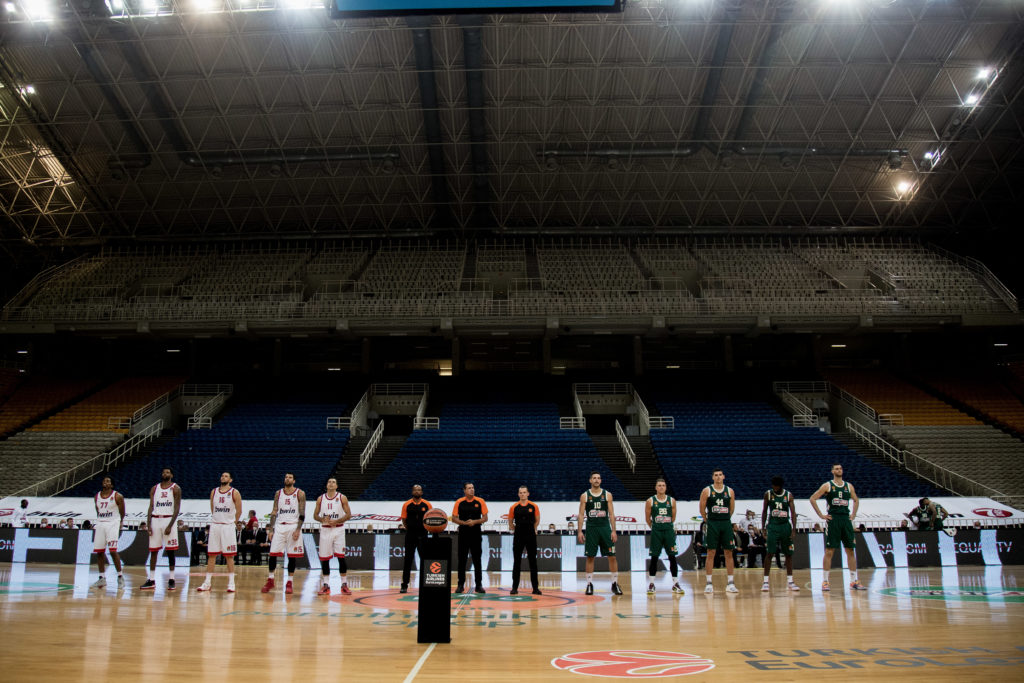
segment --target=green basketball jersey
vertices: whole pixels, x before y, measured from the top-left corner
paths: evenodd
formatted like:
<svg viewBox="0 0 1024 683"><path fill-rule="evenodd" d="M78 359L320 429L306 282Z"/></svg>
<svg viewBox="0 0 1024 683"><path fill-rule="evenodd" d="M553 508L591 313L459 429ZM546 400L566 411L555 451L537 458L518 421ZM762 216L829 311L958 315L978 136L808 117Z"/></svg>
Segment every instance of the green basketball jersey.
<svg viewBox="0 0 1024 683"><path fill-rule="evenodd" d="M790 493L783 488L781 494L776 495L772 489L767 491L768 499L769 519L768 526L790 524Z"/></svg>
<svg viewBox="0 0 1024 683"><path fill-rule="evenodd" d="M835 485L833 480L828 481L829 490L824 496L828 504L828 510L827 514L834 516L841 515L849 516L851 499L849 483L845 482L841 487Z"/></svg>
<svg viewBox="0 0 1024 683"><path fill-rule="evenodd" d="M666 496L666 501L659 501L655 495L650 498L651 506L652 530L670 530L673 528L672 521L672 512L675 503L671 496Z"/></svg>
<svg viewBox="0 0 1024 683"><path fill-rule="evenodd" d="M589 489L586 492L585 512L587 529L596 528L610 528L610 521L608 515L608 507L606 491L602 489L600 495L595 497Z"/></svg>
<svg viewBox="0 0 1024 683"><path fill-rule="evenodd" d="M708 487L709 494L706 501L705 509L708 521L731 521L730 506L731 491L728 486L724 487L723 491L719 492L715 490L713 485Z"/></svg>
<svg viewBox="0 0 1024 683"><path fill-rule="evenodd" d="M918 517L919 523L923 525L928 524L931 520L931 515L929 506L918 506L915 511Z"/></svg>

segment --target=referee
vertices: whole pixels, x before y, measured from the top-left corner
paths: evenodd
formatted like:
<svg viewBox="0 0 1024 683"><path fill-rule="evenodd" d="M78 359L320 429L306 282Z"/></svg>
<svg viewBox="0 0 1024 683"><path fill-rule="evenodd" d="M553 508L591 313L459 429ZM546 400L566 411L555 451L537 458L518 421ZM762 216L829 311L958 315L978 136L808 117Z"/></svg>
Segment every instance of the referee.
<svg viewBox="0 0 1024 683"><path fill-rule="evenodd" d="M468 556L472 555L475 573L475 592L479 594L485 593L482 584L482 524L488 522L488 511L484 499L475 496L475 488L473 482L465 482L464 487L464 496L455 502L452 520L458 527L458 580L457 593L465 593L466 567Z"/></svg>
<svg viewBox="0 0 1024 683"><path fill-rule="evenodd" d="M419 544L426 534L423 524L423 516L433 507L430 503L422 498L423 491L421 485L413 485L411 493L412 497L403 504L401 515L401 525L406 531L402 580L400 592L407 593L415 553L419 553L422 566L422 550Z"/></svg>
<svg viewBox="0 0 1024 683"><path fill-rule="evenodd" d="M526 549L530 570L530 577L534 595L542 595L538 585L537 550L537 542L536 531L540 521L539 507L529 500L529 492L527 486L521 485L518 489L519 502L513 505L509 512L509 522L513 532L513 562L511 595L518 595L518 589L520 581L522 552Z"/></svg>

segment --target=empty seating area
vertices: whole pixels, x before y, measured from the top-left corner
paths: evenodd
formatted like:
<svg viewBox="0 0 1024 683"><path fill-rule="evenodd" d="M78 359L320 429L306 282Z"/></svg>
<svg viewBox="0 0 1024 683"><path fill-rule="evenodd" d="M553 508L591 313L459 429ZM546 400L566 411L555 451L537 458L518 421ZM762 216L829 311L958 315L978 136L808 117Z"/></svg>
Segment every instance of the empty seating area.
<svg viewBox="0 0 1024 683"><path fill-rule="evenodd" d="M991 426L981 424L962 426L894 426L882 428L886 437L899 446L941 467L989 487L1006 495L1017 495L1024 487L1024 470L1020 467L1024 460L1024 442Z"/></svg>
<svg viewBox="0 0 1024 683"><path fill-rule="evenodd" d="M576 500L587 487L590 473L594 469L603 472L603 485L621 500L628 495L618 478L609 472L588 435L583 430L559 430L559 413L555 404L535 403L473 404L450 403L442 407L439 430L414 431L397 456L363 494L363 500L405 500L413 483L422 484L426 499L442 507L461 496L464 481L473 481L477 495L491 500L515 500L518 486L526 483L534 500ZM491 510L492 518L504 511Z"/></svg>
<svg viewBox="0 0 1024 683"><path fill-rule="evenodd" d="M99 431L111 431L110 418L131 418L136 411L178 386L185 380L181 377L133 377L119 380L81 401L31 427L30 431L43 432L54 432L67 431L76 432Z"/></svg>
<svg viewBox="0 0 1024 683"><path fill-rule="evenodd" d="M902 379L883 371L859 370L829 370L825 375L825 379L840 387L870 406L880 415L901 415L903 424L908 425L973 425L980 424L976 419L958 410L949 404Z"/></svg>
<svg viewBox="0 0 1024 683"><path fill-rule="evenodd" d="M1019 433L1024 433L1024 403L999 382L998 378L983 374L964 375L944 373L931 373L921 377L925 383L945 395L968 406L982 414L988 421L1009 427Z"/></svg>
<svg viewBox="0 0 1024 683"><path fill-rule="evenodd" d="M76 432L72 431L52 432L24 431L0 442L0 497L7 495L62 473L110 450L125 437L121 434L110 432Z"/></svg>
<svg viewBox="0 0 1024 683"><path fill-rule="evenodd" d="M344 415L345 406L340 404L259 403L237 405L216 422L212 429L187 431L148 454L114 471L118 490L128 497L147 497L150 489L159 479L162 468L171 467L186 497L203 498L218 484L221 472L230 471L244 499L261 498L269 499L283 484L284 473L293 472L299 487L305 490L310 501L314 501L341 457L349 436L348 430L327 430L326 419ZM99 487L98 478L68 491L67 495L91 496Z"/></svg>
<svg viewBox="0 0 1024 683"><path fill-rule="evenodd" d="M860 497L885 497L934 495L938 492L931 486L901 474L893 469L869 460L816 429L795 428L767 404L752 402L699 402L687 403L660 401L657 406L661 414L675 417L675 430L651 430L651 440L670 486L680 498L697 498L704 486L710 485L713 469L722 468L726 482L740 498L759 498L770 486L771 477L778 475L785 477L787 488L799 497L806 498L831 477L831 465L837 462L843 465L845 478L852 482Z"/></svg>
<svg viewBox="0 0 1024 683"><path fill-rule="evenodd" d="M27 423L40 418L48 413L94 389L100 382L95 379L65 379L42 376L32 376L21 384L2 405L0 412L0 434L8 433L23 428Z"/></svg>
<svg viewBox="0 0 1024 683"><path fill-rule="evenodd" d="M132 321L248 319L463 315L468 316L512 316L612 314L714 316L744 315L853 316L915 316L1017 313L1014 296L980 264L911 242L885 239L658 239L633 244L624 240L547 240L471 245L464 242L327 244L316 250L279 246L112 252L73 261L48 276L35 292L11 305L4 315L15 321Z"/></svg>

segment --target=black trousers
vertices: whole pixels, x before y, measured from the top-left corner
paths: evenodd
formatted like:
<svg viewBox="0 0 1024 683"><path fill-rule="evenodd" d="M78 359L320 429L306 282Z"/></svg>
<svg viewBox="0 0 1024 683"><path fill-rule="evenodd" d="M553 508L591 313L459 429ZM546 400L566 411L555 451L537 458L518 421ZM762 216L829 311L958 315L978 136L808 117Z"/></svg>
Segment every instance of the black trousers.
<svg viewBox="0 0 1024 683"><path fill-rule="evenodd" d="M537 543L537 538L535 533L522 534L516 533L513 539L513 556L512 585L513 589L518 589L520 583L522 554L526 549L530 572L531 587L538 588Z"/></svg>
<svg viewBox="0 0 1024 683"><path fill-rule="evenodd" d="M458 536L457 554L458 560L458 583L464 586L466 577L466 565L467 559L471 555L473 560L476 586L482 585L482 535L478 533L459 531Z"/></svg>
<svg viewBox="0 0 1024 683"><path fill-rule="evenodd" d="M422 566L422 546L421 548L422 535L413 533L407 532L405 536L405 546L403 566L402 581L402 585L408 585L410 581L411 573L414 561L414 557L418 554L420 559L419 566Z"/></svg>

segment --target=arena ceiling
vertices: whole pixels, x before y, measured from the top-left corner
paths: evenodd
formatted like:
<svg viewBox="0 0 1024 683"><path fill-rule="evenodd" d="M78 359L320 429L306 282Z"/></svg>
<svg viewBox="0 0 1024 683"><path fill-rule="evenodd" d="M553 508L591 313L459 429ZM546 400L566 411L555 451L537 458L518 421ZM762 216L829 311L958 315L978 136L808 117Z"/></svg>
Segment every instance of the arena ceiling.
<svg viewBox="0 0 1024 683"><path fill-rule="evenodd" d="M311 0L172 0L8 0L0 6L0 197L3 245L8 254L34 246L197 239L618 232L622 234L758 230L939 229L997 222L1012 215L1023 174L1024 3L1019 0L766 0L636 0L614 14L515 14L336 19Z"/></svg>

